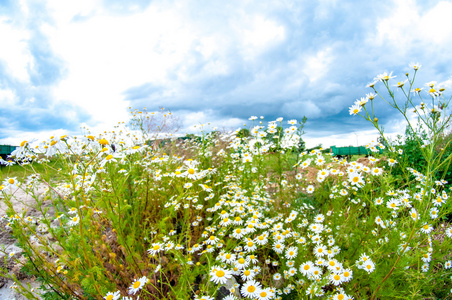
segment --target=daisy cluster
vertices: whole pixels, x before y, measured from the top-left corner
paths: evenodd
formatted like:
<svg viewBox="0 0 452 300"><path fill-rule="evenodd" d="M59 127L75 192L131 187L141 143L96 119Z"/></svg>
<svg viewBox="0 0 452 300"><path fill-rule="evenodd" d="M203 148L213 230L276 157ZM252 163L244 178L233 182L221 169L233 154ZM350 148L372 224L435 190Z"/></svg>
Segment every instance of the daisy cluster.
<svg viewBox="0 0 452 300"><path fill-rule="evenodd" d="M33 164L48 164L57 158L65 161L62 179L49 183L36 173L21 181L16 177L7 177L1 181L0 193L9 208L4 219L5 227L20 238L34 266L39 261L39 275L47 274L46 282L61 293L83 298L79 295L110 300L168 298L210 300L216 297L221 286L226 287L229 294L223 299L281 299L286 295L302 298L337 299L370 298L387 274L397 276L398 281L425 276L450 284L450 279L444 279L451 266L450 254L452 227L441 220L449 210L450 194L445 180L432 181L432 176L411 168L406 169L413 184L406 186L396 186L391 176L392 168L401 162L403 153L374 142L367 145L370 155L356 162L335 158L321 149L299 152L301 131L296 120L289 120L283 129L282 117L265 125L253 126L248 137L241 136L239 132L205 134L202 138L154 140L119 125L114 131L95 136L89 133L82 137L63 136L42 141L24 141L12 156L26 167ZM16 212L12 204L17 190L22 190L34 198L38 207L46 200L54 211L40 210L41 216L30 216L31 209ZM298 159L286 170L268 170L274 157L279 160ZM356 104L361 108L376 97L371 94ZM34 192L40 182L47 186L42 197ZM378 80L385 82L391 78L387 73Z"/></svg>

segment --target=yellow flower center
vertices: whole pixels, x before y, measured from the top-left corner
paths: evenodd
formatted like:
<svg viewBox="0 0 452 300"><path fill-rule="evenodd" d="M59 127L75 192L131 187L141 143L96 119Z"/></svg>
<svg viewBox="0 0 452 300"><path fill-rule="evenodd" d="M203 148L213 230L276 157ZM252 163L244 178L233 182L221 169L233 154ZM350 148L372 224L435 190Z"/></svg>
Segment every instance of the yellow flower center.
<svg viewBox="0 0 452 300"><path fill-rule="evenodd" d="M136 289L140 286L140 281L135 281L137 282L133 283L133 288Z"/></svg>
<svg viewBox="0 0 452 300"><path fill-rule="evenodd" d="M241 258L237 261L241 264L244 264L245 263L245 259Z"/></svg>
<svg viewBox="0 0 452 300"><path fill-rule="evenodd" d="M249 293L253 293L256 289L255 287L251 285L251 286L248 287L247 290Z"/></svg>
<svg viewBox="0 0 452 300"><path fill-rule="evenodd" d="M111 154L107 156L106 159L107 160L109 160L113 158L113 154L112 156Z"/></svg>
<svg viewBox="0 0 452 300"><path fill-rule="evenodd" d="M50 145L50 146L54 146L57 142L58 141L53 140Z"/></svg>
<svg viewBox="0 0 452 300"><path fill-rule="evenodd" d="M219 277L223 277L225 274L226 273L222 270L220 270L216 272L216 276Z"/></svg>
<svg viewBox="0 0 452 300"><path fill-rule="evenodd" d="M215 238L216 237L212 236L209 238L211 241L215 240Z"/></svg>
<svg viewBox="0 0 452 300"><path fill-rule="evenodd" d="M339 294L338 297L339 300L343 300L345 297L343 294Z"/></svg>
<svg viewBox="0 0 452 300"><path fill-rule="evenodd" d="M15 182L16 181L12 178L11 178L8 180L9 184L14 184Z"/></svg>
<svg viewBox="0 0 452 300"><path fill-rule="evenodd" d="M108 295L106 298L106 300L113 300L113 295Z"/></svg>
<svg viewBox="0 0 452 300"><path fill-rule="evenodd" d="M153 250L155 251L160 249L160 246L159 245L155 245L154 247L153 245Z"/></svg>
<svg viewBox="0 0 452 300"><path fill-rule="evenodd" d="M188 169L188 173L192 175L196 172L195 171L193 168L189 168L191 169Z"/></svg>
<svg viewBox="0 0 452 300"><path fill-rule="evenodd" d="M248 247L252 247L253 246L253 242L249 242L247 243Z"/></svg>
<svg viewBox="0 0 452 300"><path fill-rule="evenodd" d="M110 143L105 139L100 139L99 142L100 145L107 145Z"/></svg>
<svg viewBox="0 0 452 300"><path fill-rule="evenodd" d="M304 270L309 270L310 268L310 266L309 265L305 265L304 268Z"/></svg>
<svg viewBox="0 0 452 300"><path fill-rule="evenodd" d="M230 254L226 254L225 258L226 256L226 259L229 259L233 256Z"/></svg>
<svg viewBox="0 0 452 300"><path fill-rule="evenodd" d="M372 266L371 265L367 265L366 267L367 269L371 269Z"/></svg>
<svg viewBox="0 0 452 300"><path fill-rule="evenodd" d="M244 271L244 275L247 276L249 276L251 272L249 270L245 270L247 271Z"/></svg>
<svg viewBox="0 0 452 300"><path fill-rule="evenodd" d="M336 281L340 280L340 276L336 274L334 277L334 278Z"/></svg>

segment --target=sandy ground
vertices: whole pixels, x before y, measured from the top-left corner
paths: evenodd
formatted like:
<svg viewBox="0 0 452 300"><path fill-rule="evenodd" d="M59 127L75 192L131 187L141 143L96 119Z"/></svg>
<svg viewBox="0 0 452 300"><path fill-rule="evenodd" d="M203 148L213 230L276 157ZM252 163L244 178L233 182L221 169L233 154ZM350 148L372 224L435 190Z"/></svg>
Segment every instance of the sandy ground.
<svg viewBox="0 0 452 300"><path fill-rule="evenodd" d="M16 212L21 212L25 211L27 216L30 215L36 217L39 213L34 209L35 199L31 196L27 194L22 190L18 188L12 192L12 201L13 207ZM5 249L6 253L16 252L14 258L19 259L21 258L22 249L16 245L16 240L11 235L9 231L4 227L0 227L0 249ZM27 298L17 293L12 287L14 285L12 280L6 278L0 277L0 299L22 300ZM24 274L20 272L20 268L14 263L12 259L8 259L8 263L7 268L10 274L15 274L17 278L21 278L21 283L26 287L28 282L32 288L38 288L40 284L32 278L27 278ZM42 198L42 195L46 191L46 186L42 184L37 186L38 187L34 190L35 194ZM0 200L0 218L6 216L6 212L7 206L1 198ZM3 261L5 254L0 252L0 261Z"/></svg>

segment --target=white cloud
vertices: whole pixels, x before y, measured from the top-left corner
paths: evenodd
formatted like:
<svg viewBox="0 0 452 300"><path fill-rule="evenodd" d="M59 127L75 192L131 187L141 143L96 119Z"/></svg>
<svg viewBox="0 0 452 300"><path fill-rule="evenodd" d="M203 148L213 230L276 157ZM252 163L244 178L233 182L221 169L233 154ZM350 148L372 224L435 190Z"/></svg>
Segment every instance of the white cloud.
<svg viewBox="0 0 452 300"><path fill-rule="evenodd" d="M7 72L20 81L28 82L30 78L29 76L28 69L33 67L33 57L30 52L28 46L30 35L29 31L17 25L18 23L14 22L11 18L0 16L0 38L2 45L0 48L0 60L8 67Z"/></svg>
<svg viewBox="0 0 452 300"><path fill-rule="evenodd" d="M398 1L394 1L395 6L389 16L381 18L377 21L376 32L371 35L367 43L376 46L389 45L396 48L401 56L416 47L426 47L426 49L432 49L432 47L444 45L445 41L452 42L452 20L450 16L452 13L452 3L448 1L441 1L426 11L422 11L414 0L402 0Z"/></svg>
<svg viewBox="0 0 452 300"><path fill-rule="evenodd" d="M0 89L0 103L2 103L2 106L7 107L15 106L17 102L18 99L14 92L10 89Z"/></svg>
<svg viewBox="0 0 452 300"><path fill-rule="evenodd" d="M304 70L305 75L309 78L310 82L313 83L320 79L324 78L324 76L328 74L332 62L334 57L332 47L328 47L320 50L314 55L308 56L305 61Z"/></svg>
<svg viewBox="0 0 452 300"><path fill-rule="evenodd" d="M273 44L283 41L285 37L285 31L284 26L276 23L276 22L261 15L258 15L251 18L250 25L247 21L240 25L245 28L241 33L243 48L247 52L246 55L253 56L257 55L261 51L265 50L265 48Z"/></svg>

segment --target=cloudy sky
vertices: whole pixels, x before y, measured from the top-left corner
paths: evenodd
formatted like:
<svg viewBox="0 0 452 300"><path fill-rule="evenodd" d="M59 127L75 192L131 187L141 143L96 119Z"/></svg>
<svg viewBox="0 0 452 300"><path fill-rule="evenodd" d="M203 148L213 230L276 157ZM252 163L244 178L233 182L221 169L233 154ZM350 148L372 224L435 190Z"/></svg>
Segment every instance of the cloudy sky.
<svg viewBox="0 0 452 300"><path fill-rule="evenodd" d="M355 100L372 91L365 86L378 74L392 71L402 80L410 62L419 62L422 66L417 78L419 87L432 80L447 84L452 78L452 1L414 0L376 1L229 0L225 1L189 0L172 1L157 0L0 0L0 143L19 143L23 139L44 138L59 134L81 134L80 125L86 125L95 131L109 129L119 121L128 120L128 107L155 110L162 106L168 108L182 120L184 132L194 131L192 125L209 122L218 128L235 129L247 122L251 115L262 116L266 122L283 116L285 120L308 118L304 138L309 145L332 145L364 144L375 132L362 118L350 116L348 110ZM398 116L384 105L377 104L378 116L388 132L399 131L405 127Z"/></svg>

